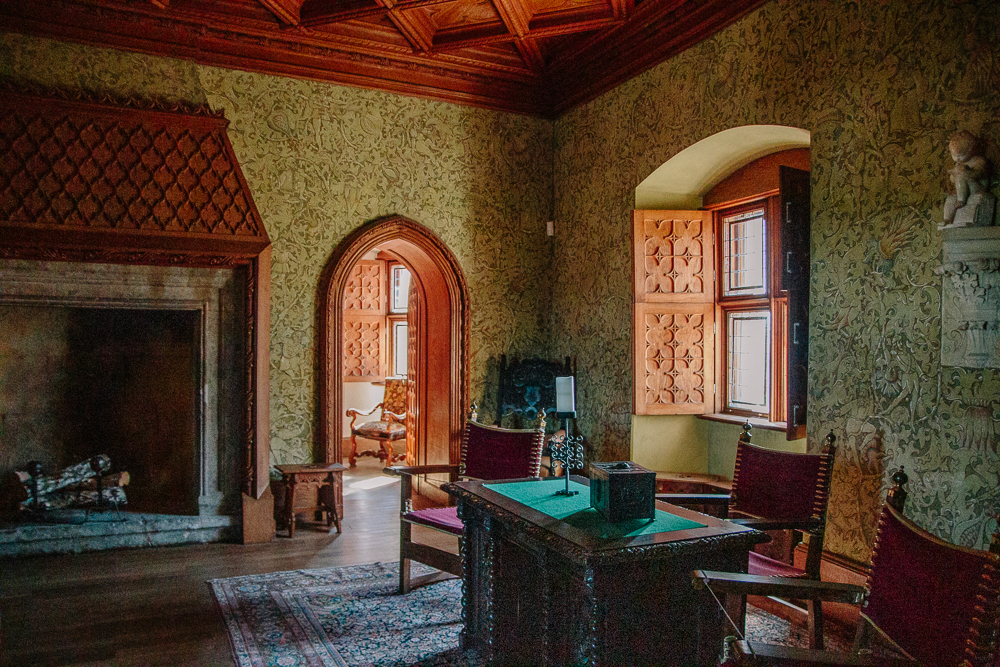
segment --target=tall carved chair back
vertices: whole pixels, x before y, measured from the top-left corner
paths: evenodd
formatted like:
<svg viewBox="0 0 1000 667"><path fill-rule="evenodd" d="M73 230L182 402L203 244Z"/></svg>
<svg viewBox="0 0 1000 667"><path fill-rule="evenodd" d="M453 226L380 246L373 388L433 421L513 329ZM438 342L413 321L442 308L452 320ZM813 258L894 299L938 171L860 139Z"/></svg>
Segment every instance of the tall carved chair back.
<svg viewBox="0 0 1000 667"><path fill-rule="evenodd" d="M411 561L421 562L448 574L461 576L461 542L464 526L454 506L414 509L412 480L416 475L447 474L452 482L460 477L487 480L518 479L539 476L546 422L543 413L539 414L538 425L535 429L512 429L483 425L477 422L475 407L463 431L460 460L457 465L398 466L385 468L386 473L401 476L400 553L400 593L407 593L411 587ZM419 525L459 537L459 554L454 553L413 540L412 525ZM423 581L435 579L438 574L432 574Z"/></svg>
<svg viewBox="0 0 1000 667"><path fill-rule="evenodd" d="M356 409L347 409L346 414L351 417L350 427L352 444L349 459L350 467L355 467L358 458L364 456L377 457L387 465L392 465L394 461L404 458L405 454L396 455L393 448L393 442L405 439L407 378L390 378L385 379L385 388L382 401L366 413ZM357 437L377 441L380 449L359 451ZM379 418L358 424L358 418L371 416L380 411Z"/></svg>
<svg viewBox="0 0 1000 667"><path fill-rule="evenodd" d="M541 411L547 414L554 413L556 404L555 377L573 375L571 360L568 356L563 363L534 358L515 360L509 363L506 356L501 354L498 378L497 405L495 425L520 429L525 424L532 422Z"/></svg>

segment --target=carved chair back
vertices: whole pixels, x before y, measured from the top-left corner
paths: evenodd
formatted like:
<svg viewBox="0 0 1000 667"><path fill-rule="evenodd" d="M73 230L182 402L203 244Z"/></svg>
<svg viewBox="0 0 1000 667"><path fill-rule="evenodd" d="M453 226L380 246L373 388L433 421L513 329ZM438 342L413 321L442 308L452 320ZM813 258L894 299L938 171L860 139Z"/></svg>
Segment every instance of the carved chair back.
<svg viewBox="0 0 1000 667"><path fill-rule="evenodd" d="M555 362L534 358L516 360L508 365L506 355L502 355L500 360L496 418L496 426L504 426L520 428L529 421L534 420L541 410L551 415L555 410L556 399L555 378L572 375L571 362L568 356L562 364Z"/></svg>

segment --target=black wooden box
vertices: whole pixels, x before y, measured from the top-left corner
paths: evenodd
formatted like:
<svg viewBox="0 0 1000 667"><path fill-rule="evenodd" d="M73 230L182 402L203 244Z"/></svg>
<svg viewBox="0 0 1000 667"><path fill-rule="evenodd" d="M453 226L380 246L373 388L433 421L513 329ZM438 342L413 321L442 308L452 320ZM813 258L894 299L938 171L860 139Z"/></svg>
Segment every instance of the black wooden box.
<svg viewBox="0 0 1000 667"><path fill-rule="evenodd" d="M612 522L653 518L655 513L655 473L630 461L621 462L599 462L590 464L590 485L591 505L599 511L607 521Z"/></svg>

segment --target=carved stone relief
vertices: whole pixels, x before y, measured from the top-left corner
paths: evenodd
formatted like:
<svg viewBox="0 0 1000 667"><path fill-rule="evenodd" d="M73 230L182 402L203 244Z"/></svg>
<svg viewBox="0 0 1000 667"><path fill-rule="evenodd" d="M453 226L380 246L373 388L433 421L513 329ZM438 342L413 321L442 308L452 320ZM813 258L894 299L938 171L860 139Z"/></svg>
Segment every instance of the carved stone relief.
<svg viewBox="0 0 1000 667"><path fill-rule="evenodd" d="M935 271L944 277L942 285L942 365L982 368L1000 368L1000 227L970 227L943 229L943 264Z"/></svg>

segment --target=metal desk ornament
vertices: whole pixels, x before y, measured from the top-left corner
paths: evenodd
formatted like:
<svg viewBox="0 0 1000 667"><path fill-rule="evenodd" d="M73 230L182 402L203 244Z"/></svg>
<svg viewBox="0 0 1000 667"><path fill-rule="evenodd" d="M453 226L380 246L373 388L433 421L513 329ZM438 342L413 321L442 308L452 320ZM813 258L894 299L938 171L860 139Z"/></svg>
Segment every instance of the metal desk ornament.
<svg viewBox="0 0 1000 667"><path fill-rule="evenodd" d="M576 416L575 408L574 381L572 377L557 377L556 382L556 417L564 419L564 434L560 436L553 436L549 443L550 459L553 463L559 462L563 465L565 481L565 489L557 491L556 495L572 496L580 492L570 490L569 486L570 468L581 468L584 464L584 457L583 436L570 436L570 420Z"/></svg>

